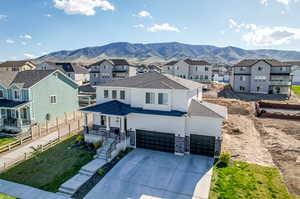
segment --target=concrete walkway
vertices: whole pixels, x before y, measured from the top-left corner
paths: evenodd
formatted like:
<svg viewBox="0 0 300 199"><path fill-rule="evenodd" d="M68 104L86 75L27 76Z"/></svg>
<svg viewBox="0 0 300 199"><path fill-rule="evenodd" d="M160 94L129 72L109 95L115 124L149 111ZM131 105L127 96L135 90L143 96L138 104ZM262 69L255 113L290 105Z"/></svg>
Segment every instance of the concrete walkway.
<svg viewBox="0 0 300 199"><path fill-rule="evenodd" d="M53 193L45 191L28 186L19 184L16 183L3 180L0 179L0 193L3 193L12 196L22 199L69 199L69 198Z"/></svg>
<svg viewBox="0 0 300 199"><path fill-rule="evenodd" d="M22 157L24 157L25 152L26 153L33 152L32 146L36 148L39 145L44 145L50 141L51 140L57 139L59 135L58 136L58 132L53 132L46 136L42 137L41 137L29 143L24 145L17 149L11 151L7 153L1 154L0 155L0 168L3 168L4 163L6 163L6 165L10 165L7 163L12 162L13 162ZM62 137L62 132L61 135Z"/></svg>

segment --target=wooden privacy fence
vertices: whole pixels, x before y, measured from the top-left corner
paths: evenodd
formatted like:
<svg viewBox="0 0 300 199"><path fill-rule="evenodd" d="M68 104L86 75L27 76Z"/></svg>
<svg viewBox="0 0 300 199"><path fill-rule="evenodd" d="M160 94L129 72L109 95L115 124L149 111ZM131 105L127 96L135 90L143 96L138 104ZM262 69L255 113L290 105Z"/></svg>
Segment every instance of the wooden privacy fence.
<svg viewBox="0 0 300 199"><path fill-rule="evenodd" d="M83 129L83 117L82 113L75 111L77 112L65 113L64 116L58 117L56 119L47 121L38 125L32 126L30 131L22 136L19 137L17 141L4 145L0 146L0 153L6 152L14 149L15 148L20 146L27 142L40 138L52 133L57 132L58 134L58 138L63 136L68 135L75 130L80 131ZM90 118L93 115L89 115Z"/></svg>
<svg viewBox="0 0 300 199"><path fill-rule="evenodd" d="M70 122L67 126L67 133L63 134L62 134L56 138L48 141L46 144L40 145L39 145L32 150L32 152L25 152L24 155L20 155L19 157L5 161L1 166L0 164L0 173L28 159L29 159L34 156L36 152L42 152L54 146L59 143L60 143L61 140L67 137L78 134L81 132L82 127L80 125L79 127L74 124L76 124L74 121L72 125Z"/></svg>

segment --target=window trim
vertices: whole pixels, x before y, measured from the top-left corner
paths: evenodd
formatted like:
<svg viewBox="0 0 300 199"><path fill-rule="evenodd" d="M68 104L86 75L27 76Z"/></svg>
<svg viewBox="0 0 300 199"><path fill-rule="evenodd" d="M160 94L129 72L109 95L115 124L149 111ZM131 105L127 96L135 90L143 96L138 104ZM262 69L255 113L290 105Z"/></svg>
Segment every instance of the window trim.
<svg viewBox="0 0 300 199"><path fill-rule="evenodd" d="M120 90L119 97L121 100L125 100L126 98L126 94L125 90ZM121 94L122 92L123 94L124 95ZM123 95L123 99L122 97Z"/></svg>
<svg viewBox="0 0 300 199"><path fill-rule="evenodd" d="M109 90L105 89L103 92L103 96L105 99L109 98ZM107 90L107 97L105 94Z"/></svg>
<svg viewBox="0 0 300 199"><path fill-rule="evenodd" d="M158 93L158 97L157 95L158 100L158 104L161 105L168 105L168 93ZM161 101L162 99L162 103L160 103L160 96L162 96ZM166 97L166 103L163 102L165 102L164 97L165 95Z"/></svg>
<svg viewBox="0 0 300 199"><path fill-rule="evenodd" d="M49 96L50 100L50 104L57 104L57 96L55 95L51 95ZM52 97L56 97L53 99L55 99L55 103L52 103Z"/></svg>
<svg viewBox="0 0 300 199"><path fill-rule="evenodd" d="M112 90L111 93L112 93L111 96L112 99L117 99L118 95L117 97L117 90ZM115 93L115 98L114 95L114 91Z"/></svg>
<svg viewBox="0 0 300 199"><path fill-rule="evenodd" d="M155 104L155 93L153 92L146 92L145 95L145 104L151 104L149 105L154 104ZM149 94L149 102L147 102L147 94ZM153 96L153 98L150 97ZM154 101L151 100L152 98L153 100Z"/></svg>
<svg viewBox="0 0 300 199"><path fill-rule="evenodd" d="M18 89L13 89L13 99L16 100L21 100L21 91ZM19 98L16 98L15 92L18 92L19 94Z"/></svg>
<svg viewBox="0 0 300 199"><path fill-rule="evenodd" d="M2 93L2 98L0 95L0 99L1 99L5 98L4 89L0 89L0 93Z"/></svg>

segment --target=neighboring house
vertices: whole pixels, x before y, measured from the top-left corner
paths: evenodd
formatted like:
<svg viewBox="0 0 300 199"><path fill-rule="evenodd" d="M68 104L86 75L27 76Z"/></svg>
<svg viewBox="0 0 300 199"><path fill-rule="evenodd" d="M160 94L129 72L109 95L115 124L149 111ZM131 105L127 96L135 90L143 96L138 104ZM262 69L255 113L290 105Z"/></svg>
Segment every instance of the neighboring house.
<svg viewBox="0 0 300 199"><path fill-rule="evenodd" d="M113 134L130 139L131 144L136 147L152 149L176 153L177 154L188 154L190 153L214 156L215 151L219 151L221 132L223 122L227 117L227 108L222 106L217 105L202 101L202 84L170 75L154 72L150 72L125 79L102 84L97 86L97 100L96 105L81 109L85 116L85 125L87 125L87 114L91 112L94 114L93 121L94 126L90 128L86 128L86 135L100 135L101 130Z"/></svg>
<svg viewBox="0 0 300 199"><path fill-rule="evenodd" d="M136 75L136 67L130 66L128 62L124 59L105 59L103 60L90 65L90 81L92 85L95 85L101 83L109 82L114 80L121 79L129 77Z"/></svg>
<svg viewBox="0 0 300 199"><path fill-rule="evenodd" d="M289 95L290 91L291 81L291 68L290 64L289 64L272 59L248 59L240 62L233 66L231 81L231 86L235 92L255 93L270 94L280 94Z"/></svg>
<svg viewBox="0 0 300 199"><path fill-rule="evenodd" d="M14 72L10 71L2 72L0 74L0 131L22 132L26 132L31 125L40 123L50 119L54 119L58 116L62 116L66 112L74 111L78 109L78 85L72 80L59 71L41 70L27 70L29 71Z"/></svg>
<svg viewBox="0 0 300 199"><path fill-rule="evenodd" d="M37 66L36 70L59 70L63 72L64 73L78 84L81 85L84 83L89 81L90 79L90 75L88 69L86 69L83 65L76 63L57 63L47 62L43 62Z"/></svg>
<svg viewBox="0 0 300 199"><path fill-rule="evenodd" d="M300 61L288 61L290 62L286 62L286 63L291 65L292 77L292 84L295 85L300 85Z"/></svg>
<svg viewBox="0 0 300 199"><path fill-rule="evenodd" d="M185 60L176 61L172 61L162 66L162 70L164 73L169 74L186 79L190 79L196 81L203 82L203 83L212 81L212 68L213 66L207 62L206 61L198 60L185 59Z"/></svg>
<svg viewBox="0 0 300 199"><path fill-rule="evenodd" d="M230 79L230 75L229 72L228 67L227 67L223 65L217 65L213 66L212 72L213 80L214 82L229 83Z"/></svg>
<svg viewBox="0 0 300 199"><path fill-rule="evenodd" d="M33 70L37 67L36 66L33 62L29 61L7 61L0 64L0 72L3 71L18 71Z"/></svg>
<svg viewBox="0 0 300 199"><path fill-rule="evenodd" d="M145 65L144 64L136 66L137 70L137 74L142 74L148 72L156 72L161 73L162 71L162 70L159 66L151 64L149 65Z"/></svg>
<svg viewBox="0 0 300 199"><path fill-rule="evenodd" d="M84 107L88 105L92 104L96 102L96 88L91 86L90 84L84 84L86 85L81 85L78 90L79 90L79 96L78 94L79 99L79 103L80 107Z"/></svg>

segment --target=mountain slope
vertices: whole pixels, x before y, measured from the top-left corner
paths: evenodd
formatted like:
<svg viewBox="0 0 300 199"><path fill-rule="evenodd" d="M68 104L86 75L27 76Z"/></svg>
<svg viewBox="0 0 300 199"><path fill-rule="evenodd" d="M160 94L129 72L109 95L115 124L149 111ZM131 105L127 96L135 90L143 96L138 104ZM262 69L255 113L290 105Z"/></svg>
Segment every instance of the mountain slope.
<svg viewBox="0 0 300 199"><path fill-rule="evenodd" d="M231 46L222 48L208 45L192 45L174 42L170 43L135 44L123 42L116 43L112 43L107 45L96 47L90 47L69 51L62 51L54 52L35 59L39 62L47 60L48 61L71 61L92 63L104 58L125 58L135 62L142 62L146 63L153 62L163 62L176 59L190 58L195 59L203 59L212 63L234 63L242 59L251 58L272 58L282 60L300 60L300 52L296 51L270 50L246 50Z"/></svg>

